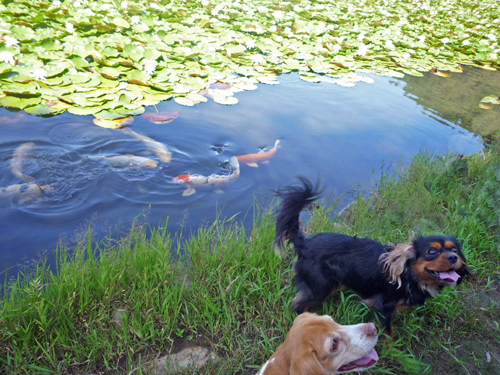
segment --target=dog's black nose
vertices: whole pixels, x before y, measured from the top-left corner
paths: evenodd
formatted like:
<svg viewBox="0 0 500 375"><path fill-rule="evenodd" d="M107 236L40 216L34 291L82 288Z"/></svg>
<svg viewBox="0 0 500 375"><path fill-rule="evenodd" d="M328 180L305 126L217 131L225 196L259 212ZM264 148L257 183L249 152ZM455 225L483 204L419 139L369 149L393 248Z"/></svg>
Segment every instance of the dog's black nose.
<svg viewBox="0 0 500 375"><path fill-rule="evenodd" d="M458 259L458 256L454 254L449 254L451 255L446 256L446 260L453 264L457 263Z"/></svg>

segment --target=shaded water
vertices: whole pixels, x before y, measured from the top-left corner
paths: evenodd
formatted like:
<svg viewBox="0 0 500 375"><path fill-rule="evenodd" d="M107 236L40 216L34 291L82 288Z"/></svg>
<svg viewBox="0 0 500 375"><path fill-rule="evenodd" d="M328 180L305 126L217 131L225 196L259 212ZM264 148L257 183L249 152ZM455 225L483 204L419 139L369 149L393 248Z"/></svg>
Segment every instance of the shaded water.
<svg viewBox="0 0 500 375"><path fill-rule="evenodd" d="M500 108L479 109L479 100L486 95L499 95L500 73L469 68L462 74L444 78L427 75L422 78L407 77L400 79L369 75L376 81L372 84L360 83L353 89L329 83L314 84L301 81L296 74L279 76L279 86L259 85L259 89L236 94L240 102L234 106L222 106L211 101L187 108L170 101L157 104L158 111L178 112L180 117L168 124L156 125L137 115L130 129L166 144L173 155L170 164L159 162L160 169L113 168L102 156L129 154L152 157L143 144L120 130L105 129L94 125L91 116L76 116L66 113L50 118L40 118L0 109L0 187L22 182L8 170L14 149L26 142L36 143L31 158L25 161L23 172L36 178L37 183L53 186L40 199L22 204L16 199L0 198L0 270L28 261L45 251L51 257L60 238L71 245L76 233L84 231L90 222L98 236L115 235L128 227L133 219L144 214L151 225L163 225L169 216L168 230L175 231L184 225L184 233L193 232L202 221L211 222L221 207L225 217L236 215L248 225L252 219L251 206L256 200L265 206L270 203L272 190L292 183L298 174L316 179L320 176L326 193L334 199L344 194L342 204L347 204L356 186L367 189L394 160L407 162L423 148L443 155L450 148L466 155L481 150L483 140L470 131L487 136L495 127L478 126L478 119L487 116L485 122L500 125ZM220 194L208 189L198 189L193 196L181 196L184 188L173 183L172 178L180 174L225 174L229 156L252 153L271 148L278 138L282 145L268 163L255 168L242 164L240 177ZM9 270L10 276L20 269L16 266Z"/></svg>

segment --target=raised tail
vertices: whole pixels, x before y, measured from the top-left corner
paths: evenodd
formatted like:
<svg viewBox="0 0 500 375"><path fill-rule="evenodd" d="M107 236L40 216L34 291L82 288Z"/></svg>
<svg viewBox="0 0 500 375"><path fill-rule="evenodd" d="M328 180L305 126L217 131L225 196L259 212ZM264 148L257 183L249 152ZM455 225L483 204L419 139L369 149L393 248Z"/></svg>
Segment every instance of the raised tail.
<svg viewBox="0 0 500 375"><path fill-rule="evenodd" d="M285 241L292 241L295 251L299 256L304 246L305 236L300 228L299 219L300 212L306 207L312 204L317 198L319 194L319 184L315 185L305 177L298 177L301 184L300 186L290 186L276 192L276 196L281 196L282 200L279 206L276 221L276 234L273 243L274 252L278 255L283 255L285 252Z"/></svg>

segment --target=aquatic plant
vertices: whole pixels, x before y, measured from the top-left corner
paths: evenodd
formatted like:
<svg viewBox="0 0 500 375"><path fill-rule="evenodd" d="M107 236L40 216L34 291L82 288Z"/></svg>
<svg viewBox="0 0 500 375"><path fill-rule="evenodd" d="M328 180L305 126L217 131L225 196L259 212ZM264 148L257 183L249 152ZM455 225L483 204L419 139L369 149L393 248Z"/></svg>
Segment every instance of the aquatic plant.
<svg viewBox="0 0 500 375"><path fill-rule="evenodd" d="M0 11L0 106L20 108L33 115L50 115L66 111L81 115L91 114L98 118L110 120L144 113L144 107L172 98L179 104L191 105L208 99L198 93L216 82L225 82L230 88L213 90L211 97L220 104L236 104L235 92L256 89L256 83L278 84L277 75L298 70L301 79L318 83L322 76L354 78L356 71L368 71L383 75L400 76L404 74L419 75L432 69L459 72L458 64L467 64L489 69L499 68L498 51L500 13L495 0L477 1L381 0L367 2L306 0L289 2L256 0L251 2L194 0L176 1L79 1L17 0L1 2Z"/></svg>

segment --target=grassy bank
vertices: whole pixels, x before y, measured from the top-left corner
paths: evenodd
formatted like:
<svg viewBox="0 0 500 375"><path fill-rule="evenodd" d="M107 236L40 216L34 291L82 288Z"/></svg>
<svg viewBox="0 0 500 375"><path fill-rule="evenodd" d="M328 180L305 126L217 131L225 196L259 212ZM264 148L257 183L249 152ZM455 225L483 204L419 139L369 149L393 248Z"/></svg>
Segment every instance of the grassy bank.
<svg viewBox="0 0 500 375"><path fill-rule="evenodd" d="M275 257L270 245L274 235L273 215L267 212L257 216L252 230L244 230L236 220L221 220L202 228L185 244L164 229L132 228L130 235L117 242L93 244L90 238L70 254L64 248L57 251L57 275L40 266L24 279L11 282L5 288L0 313L0 372L10 374L73 373L146 374L143 368L159 354L174 353L188 346L201 345L213 349L222 360L201 370L200 374L253 374L281 343L295 316L289 309L294 293L291 280L292 251L284 260ZM370 197L361 197L340 215L326 205L314 210L308 223L307 232L331 231L371 237L383 242L404 241L415 232L456 234L462 242L473 276L458 288L449 288L422 307L408 309L398 315L394 323L396 339L392 344L382 338L377 347L381 360L370 373L495 374L500 370L500 294L499 209L500 150L495 147L480 155L453 162L423 154L414 158L409 167L396 168L396 174L381 178ZM316 312L331 315L343 325L373 320L371 312L351 293L344 291L334 295ZM124 310L120 325L112 321L117 309ZM486 363L486 352L490 353L490 361Z"/></svg>

